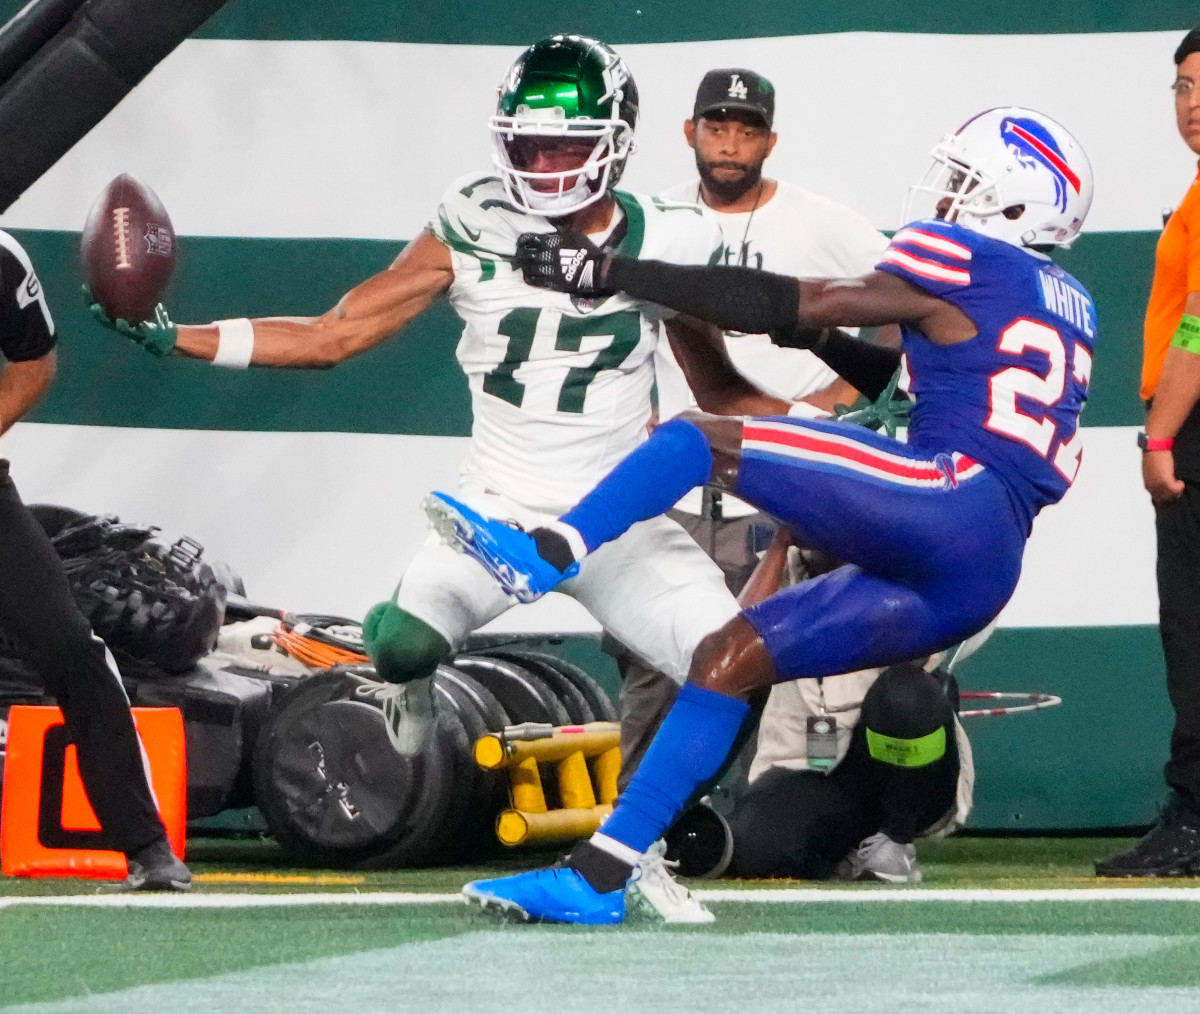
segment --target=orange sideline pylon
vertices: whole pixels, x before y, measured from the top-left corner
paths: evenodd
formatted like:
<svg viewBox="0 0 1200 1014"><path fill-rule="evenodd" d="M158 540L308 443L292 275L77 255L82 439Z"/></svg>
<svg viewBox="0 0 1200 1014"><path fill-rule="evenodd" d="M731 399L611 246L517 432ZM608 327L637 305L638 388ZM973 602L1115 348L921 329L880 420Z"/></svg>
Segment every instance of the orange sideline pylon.
<svg viewBox="0 0 1200 1014"><path fill-rule="evenodd" d="M66 727L58 707L16 705L10 711L0 815L0 872L6 875L41 877L82 877L119 880L128 874L124 853L113 850L90 805L78 769L75 747L68 742ZM184 855L186 826L186 759L183 719L178 708L132 708L134 720L149 761L152 786L172 849L181 859Z"/></svg>

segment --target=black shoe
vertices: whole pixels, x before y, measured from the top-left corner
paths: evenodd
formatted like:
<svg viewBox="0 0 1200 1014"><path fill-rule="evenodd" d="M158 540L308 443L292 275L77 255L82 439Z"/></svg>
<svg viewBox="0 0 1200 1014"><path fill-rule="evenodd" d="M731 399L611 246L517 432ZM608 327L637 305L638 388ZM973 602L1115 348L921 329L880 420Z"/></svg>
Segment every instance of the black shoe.
<svg viewBox="0 0 1200 1014"><path fill-rule="evenodd" d="M724 818L705 803L696 803L681 814L665 835L666 847L665 859L679 863L675 871L679 876L713 878L721 876L730 865L734 845L732 831Z"/></svg>
<svg viewBox="0 0 1200 1014"><path fill-rule="evenodd" d="M1173 796L1158 823L1129 850L1095 863L1096 875L1102 877L1149 877L1188 876L1200 874L1200 816L1186 807L1177 796Z"/></svg>
<svg viewBox="0 0 1200 1014"><path fill-rule="evenodd" d="M128 858L128 875L123 881L105 886L105 890L120 893L140 891L185 891L191 888L192 876L187 866L173 854L168 842L164 839L143 848Z"/></svg>

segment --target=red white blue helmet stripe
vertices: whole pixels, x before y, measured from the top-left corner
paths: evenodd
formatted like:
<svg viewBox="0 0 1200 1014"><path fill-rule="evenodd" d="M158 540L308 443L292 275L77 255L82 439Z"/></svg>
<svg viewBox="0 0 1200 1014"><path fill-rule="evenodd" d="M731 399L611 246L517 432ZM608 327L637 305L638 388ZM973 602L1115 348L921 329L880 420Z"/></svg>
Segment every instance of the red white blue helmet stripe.
<svg viewBox="0 0 1200 1014"><path fill-rule="evenodd" d="M1079 194L1082 184L1078 175L1067 162L1054 138L1044 126L1033 119L1008 117L1001 122L1001 137L1019 160L1027 164L1031 161L1038 163L1050 171L1055 181L1056 203L1060 212L1067 210L1067 186Z"/></svg>

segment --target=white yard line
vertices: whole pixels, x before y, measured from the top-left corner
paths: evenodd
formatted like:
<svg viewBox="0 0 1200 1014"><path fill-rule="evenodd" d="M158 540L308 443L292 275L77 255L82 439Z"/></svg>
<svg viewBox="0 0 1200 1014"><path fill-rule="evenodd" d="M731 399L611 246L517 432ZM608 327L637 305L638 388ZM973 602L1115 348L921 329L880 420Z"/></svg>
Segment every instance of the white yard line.
<svg viewBox="0 0 1200 1014"><path fill-rule="evenodd" d="M1200 902L1200 887L1132 887L1128 888L967 889L870 889L838 890L802 888L792 889L713 889L692 892L704 902L759 904L921 902L994 903L1139 901L1166 902ZM458 894L372 892L275 893L269 894L199 892L186 894L99 894L23 897L0 897L0 908L28 906L134 907L143 908L240 908L327 905L437 905L462 903L464 899Z"/></svg>
<svg viewBox="0 0 1200 1014"><path fill-rule="evenodd" d="M705 902L787 903L954 902L993 903L1132 901L1151 901L1200 902L1200 887L1060 888L1032 889L956 889L890 888L883 887L863 889L717 889L692 891L696 897Z"/></svg>

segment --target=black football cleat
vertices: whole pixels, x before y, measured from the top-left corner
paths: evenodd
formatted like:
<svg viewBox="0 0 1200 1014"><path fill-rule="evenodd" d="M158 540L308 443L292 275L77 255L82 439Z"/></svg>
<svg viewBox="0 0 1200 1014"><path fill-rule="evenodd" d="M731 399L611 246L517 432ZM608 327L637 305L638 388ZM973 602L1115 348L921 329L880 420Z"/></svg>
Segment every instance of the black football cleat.
<svg viewBox="0 0 1200 1014"><path fill-rule="evenodd" d="M192 882L192 875L188 867L174 855L168 842L164 839L143 848L128 858L128 875L123 881L106 885L104 890L120 893L162 891L177 892L189 890Z"/></svg>
<svg viewBox="0 0 1200 1014"><path fill-rule="evenodd" d="M1098 877L1175 877L1200 875L1200 815L1187 808L1177 796L1173 796L1158 823L1129 850L1096 862L1095 871Z"/></svg>

